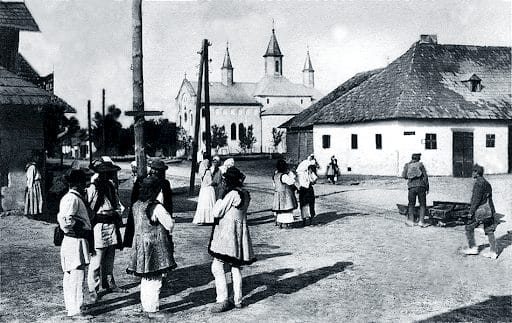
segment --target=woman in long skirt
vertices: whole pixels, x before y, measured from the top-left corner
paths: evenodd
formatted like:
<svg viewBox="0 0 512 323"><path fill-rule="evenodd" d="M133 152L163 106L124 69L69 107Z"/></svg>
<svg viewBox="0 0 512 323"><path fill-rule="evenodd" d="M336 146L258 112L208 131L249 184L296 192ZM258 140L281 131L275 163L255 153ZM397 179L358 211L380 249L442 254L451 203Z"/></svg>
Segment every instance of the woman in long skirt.
<svg viewBox="0 0 512 323"><path fill-rule="evenodd" d="M25 198L25 215L30 217L35 215L42 214L43 202L42 196L41 179L41 175L39 171L35 162L29 162L26 166L25 170L26 172L26 184L27 186Z"/></svg>
<svg viewBox="0 0 512 323"><path fill-rule="evenodd" d="M281 228L291 228L291 226L294 221L293 210L297 209L298 206L293 187L295 182L295 174L289 171L287 163L283 159L279 159L276 166L276 171L273 178L274 187L275 191L274 195L272 211L276 214L276 223Z"/></svg>
<svg viewBox="0 0 512 323"><path fill-rule="evenodd" d="M210 168L210 163L208 159L206 159L201 162L199 169L199 173L201 177L201 186L198 198L197 208L193 220L193 224L214 224L214 218L212 214L213 207L216 201L215 198L215 191L212 185L212 174Z"/></svg>

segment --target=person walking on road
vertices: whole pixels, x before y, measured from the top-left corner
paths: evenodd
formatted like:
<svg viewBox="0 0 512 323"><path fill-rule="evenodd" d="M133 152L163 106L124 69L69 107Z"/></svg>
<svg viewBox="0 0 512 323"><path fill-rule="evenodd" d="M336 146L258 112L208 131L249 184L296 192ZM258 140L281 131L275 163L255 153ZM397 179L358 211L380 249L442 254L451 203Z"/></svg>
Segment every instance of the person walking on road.
<svg viewBox="0 0 512 323"><path fill-rule="evenodd" d="M61 263L62 269L64 273L63 280L63 287L64 301L68 316L84 319L89 318L82 313L84 301L83 292L83 283L85 276L85 270L90 261L90 252L95 249L91 244L92 230L91 219L92 213L89 212L84 199L82 195L84 192L86 184L86 174L81 170L72 170L65 178L69 186L69 190L61 199L57 216L57 220L60 228L64 233L60 251Z"/></svg>
<svg viewBox="0 0 512 323"><path fill-rule="evenodd" d="M313 186L316 182L318 178L316 171L317 171L318 165L314 156L315 155L310 155L307 159L301 162L296 168L299 187L299 200L301 211L301 215L303 222L305 226L312 224L312 219L316 216L315 205L315 195Z"/></svg>
<svg viewBox="0 0 512 323"><path fill-rule="evenodd" d="M412 153L412 159L409 163L405 164L402 174L403 178L407 179L408 191L408 215L406 223L407 225L412 226L416 225L414 219L414 211L417 197L420 207L418 225L423 228L430 225L425 222L426 208L426 196L429 191L429 182L427 172L422 162L420 162L421 157L421 153Z"/></svg>
<svg viewBox="0 0 512 323"><path fill-rule="evenodd" d="M334 155L333 155L327 167L326 175L329 182L333 183L331 184L336 184L337 179L339 174L339 168L337 160Z"/></svg>
<svg viewBox="0 0 512 323"><path fill-rule="evenodd" d="M36 163L37 158L35 154L34 155L33 160L28 163L25 168L26 176L25 206L25 216L32 218L43 213L43 206L42 187L41 183L42 177Z"/></svg>
<svg viewBox="0 0 512 323"><path fill-rule="evenodd" d="M484 168L476 163L473 167L473 174L474 182L471 199L470 213L471 217L465 228L468 245L468 249L464 250L465 255L475 255L480 254L475 242L474 229L482 223L484 227L484 231L488 238L490 248L482 253L481 255L492 259L496 259L498 250L494 233L497 225L495 218L495 208L492 197L492 187L488 181L483 176Z"/></svg>
<svg viewBox="0 0 512 323"><path fill-rule="evenodd" d="M174 220L161 203L156 199L161 190L160 181L155 176L148 176L142 182L138 200L133 206L133 213L135 228L134 247L132 248L131 263L127 269L127 272L135 275L141 277L140 297L143 311L147 313L152 317L161 317L156 313L159 309L159 296L162 285L163 278L173 269L177 267L174 258L174 249L171 240L171 236L174 226Z"/></svg>
<svg viewBox="0 0 512 323"><path fill-rule="evenodd" d="M232 308L231 304L228 297L228 291L224 266L226 265L230 268L232 276L233 292L233 303L236 308L242 308L242 281L241 268L242 266L251 264L255 261L254 252L247 222L247 211L250 200L250 195L242 186L245 176L235 167L231 167L223 175L225 179L227 188L224 196L216 202L213 211L213 215L219 221L213 228L211 239L209 244L208 251L214 258L212 264L211 269L215 279L216 293L216 303L211 309L212 314L226 311Z"/></svg>

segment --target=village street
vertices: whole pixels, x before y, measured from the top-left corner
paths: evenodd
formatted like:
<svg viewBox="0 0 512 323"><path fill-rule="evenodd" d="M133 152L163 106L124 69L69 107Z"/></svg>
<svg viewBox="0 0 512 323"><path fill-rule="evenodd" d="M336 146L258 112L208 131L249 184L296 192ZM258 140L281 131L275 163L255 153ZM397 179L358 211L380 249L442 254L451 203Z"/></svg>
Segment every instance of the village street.
<svg viewBox="0 0 512 323"><path fill-rule="evenodd" d="M400 178L348 179L336 185L326 184L324 178L315 186L318 216L311 227L282 230L275 228L270 210L273 191L270 178L275 160L236 162L247 176L246 183L252 197L249 217L251 233L258 261L243 270L245 308L213 315L208 310L211 303L215 301L215 287L210 269L211 257L206 253L211 227L192 225L196 198L189 199L186 194L175 194L175 210L178 217L174 237L178 266L161 294L161 310L165 317L162 321L203 322L307 322L486 321L511 321L512 243L511 198L507 191L512 185L512 175L490 176L497 212L505 215L497 231L498 246L501 253L496 261L479 256L466 257L461 254L465 239L463 227L406 227L396 208L396 203L406 204L406 183ZM65 321L59 249L51 244L54 225L17 216L8 216L0 219L1 280L1 321ZM129 289L129 294L106 295L90 312L96 322L137 322L149 320L140 311L138 280L125 273L130 253L128 248L116 255L115 272L118 284ZM471 179L436 177L431 179L431 192L428 196L429 205L435 200L468 201L471 188ZM188 183L190 164L186 162L170 167L168 177L176 191L181 192ZM131 183L128 179L121 186L122 199L126 201ZM120 163L123 168L121 180L129 177L128 163ZM476 230L477 243L487 244L483 232Z"/></svg>

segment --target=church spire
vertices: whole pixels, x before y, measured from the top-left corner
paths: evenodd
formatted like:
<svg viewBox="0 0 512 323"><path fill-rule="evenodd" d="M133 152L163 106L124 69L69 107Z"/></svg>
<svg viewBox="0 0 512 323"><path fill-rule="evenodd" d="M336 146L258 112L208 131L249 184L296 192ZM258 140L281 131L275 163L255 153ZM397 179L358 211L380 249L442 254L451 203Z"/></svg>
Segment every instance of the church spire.
<svg viewBox="0 0 512 323"><path fill-rule="evenodd" d="M222 84L226 86L232 86L233 84L233 69L229 53L229 43L226 43L226 50L222 68L221 67L222 80Z"/></svg>
<svg viewBox="0 0 512 323"><path fill-rule="evenodd" d="M314 86L314 70L311 61L309 51L309 46L308 48L306 58L304 65L303 71L303 85L307 87L313 88Z"/></svg>
<svg viewBox="0 0 512 323"><path fill-rule="evenodd" d="M265 63L265 75L270 76L282 76L283 73L282 68L282 64L283 56L280 50L275 33L274 22L273 23L272 34L266 50L265 54L263 55Z"/></svg>

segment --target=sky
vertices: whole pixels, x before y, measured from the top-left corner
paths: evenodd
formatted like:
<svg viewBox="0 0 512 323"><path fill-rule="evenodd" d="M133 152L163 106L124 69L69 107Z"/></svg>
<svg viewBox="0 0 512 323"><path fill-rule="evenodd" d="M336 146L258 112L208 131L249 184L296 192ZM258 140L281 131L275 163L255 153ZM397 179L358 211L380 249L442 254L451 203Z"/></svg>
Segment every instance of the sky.
<svg viewBox="0 0 512 323"><path fill-rule="evenodd" d="M176 120L175 99L185 74L189 80L197 81L200 43L206 38L213 45L209 48L210 64L210 81L221 81L220 73L227 41L234 70L234 82L258 82L264 75L263 57L269 41L273 24L283 57L283 75L293 82L302 83L302 71L308 47L315 72L315 88L326 94L357 73L385 66L401 55L419 39L420 34L437 34L439 44L460 44L490 46L512 46L511 0L337 0L311 0L197 1L143 0L143 32L144 92L145 110L162 110L165 118ZM130 0L24 0L42 32L21 32L19 50L42 76L54 71L55 93L75 108L82 128L87 126L87 100L91 100L93 111L101 111L102 89L106 89L106 105L114 104L124 111L132 109L132 76L131 65L132 9ZM126 127L132 122L132 118L123 116L121 121Z"/></svg>

